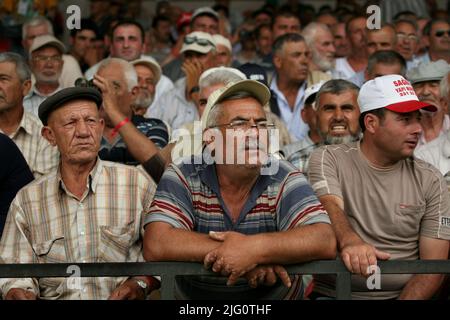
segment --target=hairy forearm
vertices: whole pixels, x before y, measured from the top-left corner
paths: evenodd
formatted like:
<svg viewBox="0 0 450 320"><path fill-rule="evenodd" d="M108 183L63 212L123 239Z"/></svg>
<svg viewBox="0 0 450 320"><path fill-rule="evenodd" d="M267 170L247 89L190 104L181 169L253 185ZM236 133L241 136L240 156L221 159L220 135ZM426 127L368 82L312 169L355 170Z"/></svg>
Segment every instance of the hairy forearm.
<svg viewBox="0 0 450 320"><path fill-rule="evenodd" d="M257 264L286 264L299 263L312 260L325 259L334 259L336 256L336 239L330 224L320 223L299 227L287 231L261 234L253 236L256 244Z"/></svg>
<svg viewBox="0 0 450 320"><path fill-rule="evenodd" d="M144 248L144 258L148 261L181 261L202 262L206 254L220 245L220 242L211 239L208 235L186 230L171 227L166 229L166 223L155 222L147 226L145 235ZM157 230L162 226L165 230Z"/></svg>
<svg viewBox="0 0 450 320"><path fill-rule="evenodd" d="M422 275L414 275L408 282L401 293L398 299L407 300L423 300L430 299L437 291L442 283L444 276L442 275L427 275L420 274Z"/></svg>
<svg viewBox="0 0 450 320"><path fill-rule="evenodd" d="M360 237L357 235L351 226L342 208L343 204L337 203L337 197L333 196L322 196L320 200L328 214L332 223L332 226L336 236L338 249L340 250L346 245L351 242L356 241L361 241Z"/></svg>

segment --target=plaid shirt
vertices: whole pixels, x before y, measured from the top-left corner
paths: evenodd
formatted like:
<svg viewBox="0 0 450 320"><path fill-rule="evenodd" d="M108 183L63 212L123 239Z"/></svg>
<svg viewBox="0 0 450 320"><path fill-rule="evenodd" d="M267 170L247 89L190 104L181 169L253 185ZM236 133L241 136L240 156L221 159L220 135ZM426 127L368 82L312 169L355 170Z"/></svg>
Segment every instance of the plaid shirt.
<svg viewBox="0 0 450 320"><path fill-rule="evenodd" d="M281 155L282 154L286 160L290 162L297 168L306 176L307 174L309 159L310 156L313 151L321 145L319 144L314 144L311 140L307 134L306 138L301 141L285 146L281 151Z"/></svg>
<svg viewBox="0 0 450 320"><path fill-rule="evenodd" d="M34 84L27 95L27 96L24 97L23 104L25 110L35 115L36 116L38 116L38 112L39 106L47 97L52 95L62 89L61 85L53 92L49 95L45 95L39 92L35 86Z"/></svg>
<svg viewBox="0 0 450 320"><path fill-rule="evenodd" d="M31 170L35 178L36 178L55 170L59 163L59 152L57 148L49 144L46 139L42 137L41 132L42 124L38 118L28 112L24 111L22 119L16 131L9 136L16 144L21 151Z"/></svg>
<svg viewBox="0 0 450 320"><path fill-rule="evenodd" d="M57 170L28 185L19 192L11 205L0 246L0 259L7 263L73 263L122 262L137 262L144 261L142 255L142 240L143 232L142 221L143 213L149 211L155 188L150 179L135 168L98 159L96 164L89 176L86 190L80 201L68 191ZM89 278L77 278L80 285L74 285L74 278L0 279L0 289L4 297L11 288L22 288L31 290L44 299L106 299L118 285L125 281L126 277L113 278L109 277Z"/></svg>

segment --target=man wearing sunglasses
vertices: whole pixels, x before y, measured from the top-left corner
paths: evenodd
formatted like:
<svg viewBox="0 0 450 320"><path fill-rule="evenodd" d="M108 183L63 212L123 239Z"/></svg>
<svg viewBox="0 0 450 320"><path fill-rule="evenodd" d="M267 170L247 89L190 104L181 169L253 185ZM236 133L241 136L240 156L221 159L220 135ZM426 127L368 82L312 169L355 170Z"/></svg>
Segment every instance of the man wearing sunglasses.
<svg viewBox="0 0 450 320"><path fill-rule="evenodd" d="M438 19L429 21L427 25L424 28L424 36L429 46L428 51L423 57L423 62L438 61L436 60L442 59L449 63L450 63L450 25L447 21Z"/></svg>
<svg viewBox="0 0 450 320"><path fill-rule="evenodd" d="M197 31L186 35L181 51L183 58L183 63L181 68L186 76L175 82L175 88L169 91L162 96L157 105L149 109L147 115L153 118L158 118L165 121L174 129L179 129L182 125L199 119L199 114L194 102L199 90L198 83L201 74L205 71L216 66L216 48L215 43L212 37L209 33Z"/></svg>
<svg viewBox="0 0 450 320"><path fill-rule="evenodd" d="M335 255L335 237L330 226L328 216L301 173L286 161L267 157L267 150L263 146L267 141L264 137L273 125L267 121L263 107L270 100L270 91L266 86L254 80L242 80L226 86L209 98L207 107L211 107L206 124L207 128L204 137L207 147L203 155L186 158L182 163L169 165L158 186L152 205L145 218L144 256L147 261L198 261L216 273L225 276L178 277L176 281L176 296L182 299L295 299L301 297L303 290L300 276L290 277L282 265L321 259L333 259ZM279 165L276 170L264 171L268 163L270 168L276 161ZM243 138L241 143L234 142Z"/></svg>

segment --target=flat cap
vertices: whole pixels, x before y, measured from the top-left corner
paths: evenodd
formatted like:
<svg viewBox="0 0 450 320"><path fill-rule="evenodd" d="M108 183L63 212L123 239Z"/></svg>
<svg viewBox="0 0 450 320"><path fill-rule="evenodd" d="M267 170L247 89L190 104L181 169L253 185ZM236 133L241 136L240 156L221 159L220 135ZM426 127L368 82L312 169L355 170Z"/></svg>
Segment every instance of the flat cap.
<svg viewBox="0 0 450 320"><path fill-rule="evenodd" d="M423 63L416 67L410 70L407 74L407 79L413 84L421 82L432 81L440 81L450 70L450 65L445 61L443 59L427 63Z"/></svg>
<svg viewBox="0 0 450 320"><path fill-rule="evenodd" d="M49 115L54 111L62 106L68 102L75 100L89 100L95 102L98 108L102 105L102 98L101 94L97 89L86 87L70 87L61 90L50 96L45 99L39 106L38 115L43 124L47 125Z"/></svg>

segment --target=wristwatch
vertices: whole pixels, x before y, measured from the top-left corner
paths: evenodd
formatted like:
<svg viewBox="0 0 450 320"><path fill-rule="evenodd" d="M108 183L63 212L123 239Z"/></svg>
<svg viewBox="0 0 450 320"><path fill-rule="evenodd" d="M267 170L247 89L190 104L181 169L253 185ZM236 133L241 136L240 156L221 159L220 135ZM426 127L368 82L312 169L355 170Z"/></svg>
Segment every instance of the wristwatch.
<svg viewBox="0 0 450 320"><path fill-rule="evenodd" d="M145 296L147 296L148 292L148 287L147 283L143 280L139 279L134 279L137 284L143 291Z"/></svg>

